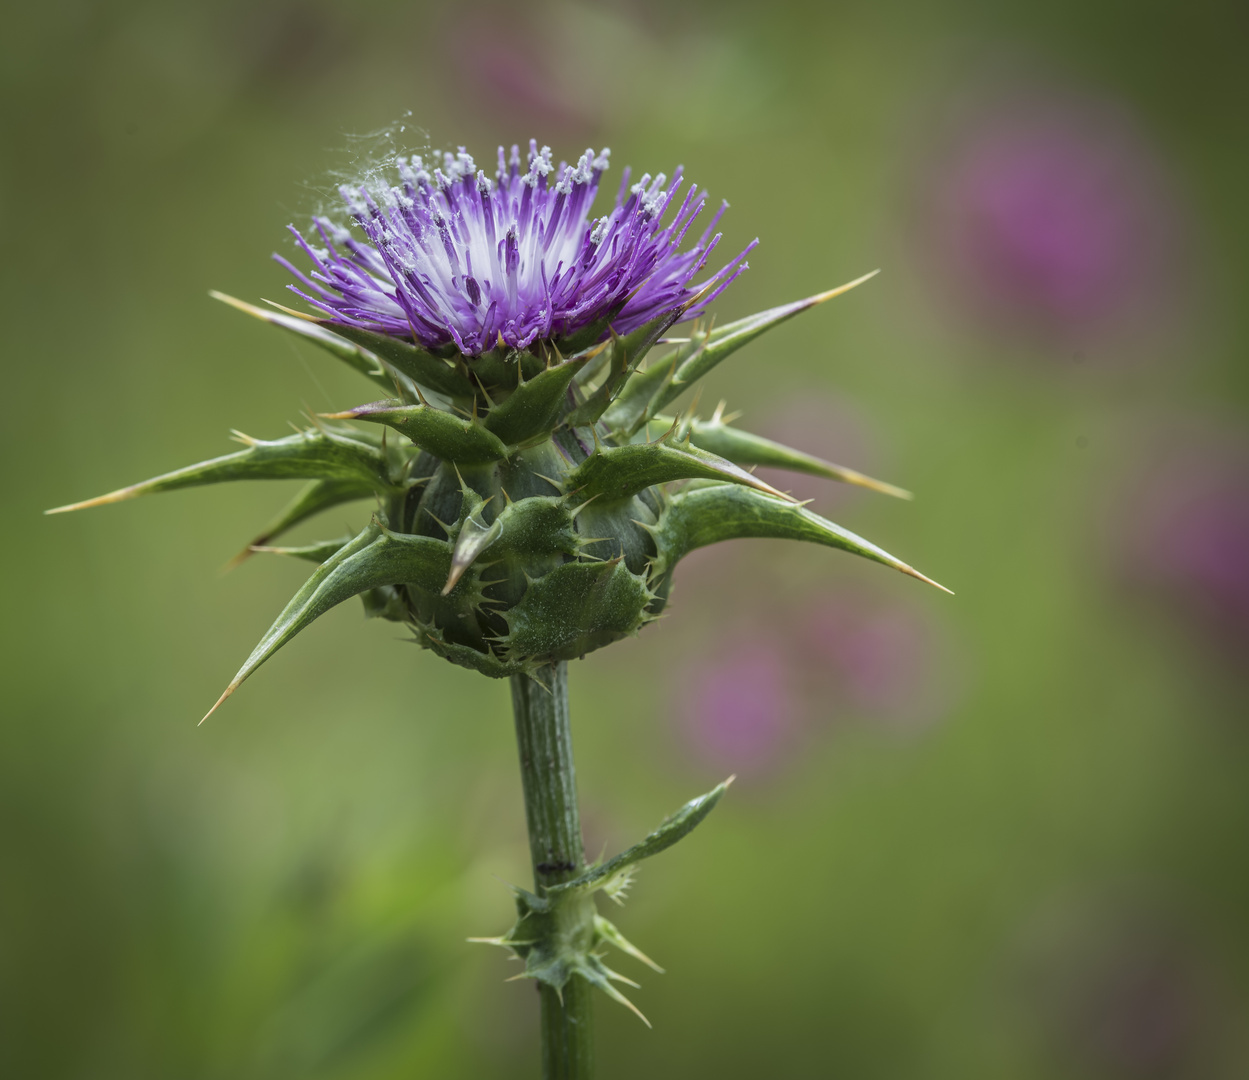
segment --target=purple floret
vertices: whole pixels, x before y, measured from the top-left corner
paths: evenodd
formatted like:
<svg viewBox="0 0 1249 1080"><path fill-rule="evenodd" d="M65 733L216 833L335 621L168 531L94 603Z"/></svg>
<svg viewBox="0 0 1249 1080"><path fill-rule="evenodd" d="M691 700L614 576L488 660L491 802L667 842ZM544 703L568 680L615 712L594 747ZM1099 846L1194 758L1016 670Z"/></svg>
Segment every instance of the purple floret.
<svg viewBox="0 0 1249 1080"><path fill-rule="evenodd" d="M565 338L596 325L623 335L699 296L681 318L698 317L742 271L757 240L709 278L693 284L722 236L713 232L728 204L722 204L695 244L681 251L686 234L705 204L707 195L691 186L679 200L682 168L672 177L646 175L630 187L627 167L612 211L596 220L588 216L610 153L587 150L575 166L552 166L550 150L531 141L525 172L516 145L507 160L500 146L496 177L490 180L462 148L430 173L420 156L396 159L400 184L381 192L344 188L340 191L366 242L322 217L313 223L325 248L313 247L293 225L291 231L314 267L309 275L275 256L302 284L289 287L338 324L409 339L431 349L452 344L464 355L479 355L503 343L522 350L538 340Z"/></svg>

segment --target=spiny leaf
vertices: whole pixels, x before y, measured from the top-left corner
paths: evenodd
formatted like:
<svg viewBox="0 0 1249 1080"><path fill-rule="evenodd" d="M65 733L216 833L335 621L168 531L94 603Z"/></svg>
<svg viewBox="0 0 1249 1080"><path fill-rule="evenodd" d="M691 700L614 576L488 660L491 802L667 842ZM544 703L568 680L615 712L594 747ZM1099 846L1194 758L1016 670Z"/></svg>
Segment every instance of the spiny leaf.
<svg viewBox="0 0 1249 1080"><path fill-rule="evenodd" d="M244 450L203 462L88 500L46 511L51 514L109 504L148 494L233 480L252 479L311 479L352 482L379 492L389 492L396 489L388 478L384 456L380 449L348 433L325 428L307 430L276 440L268 441L239 436L247 445Z"/></svg>
<svg viewBox="0 0 1249 1080"><path fill-rule="evenodd" d="M675 357L670 354L644 371L635 372L602 418L605 425L618 439L627 439L636 434L661 407L658 403L676 376L677 364Z"/></svg>
<svg viewBox="0 0 1249 1080"><path fill-rule="evenodd" d="M500 460L508 456L509 448L495 434L479 423L425 404L403 405L396 402L376 402L343 413L326 414L326 419L352 419L385 424L399 431L417 446L441 459L466 464Z"/></svg>
<svg viewBox="0 0 1249 1080"><path fill-rule="evenodd" d="M478 496L477 504L461 523L456 539L447 580L441 591L444 597L450 593L466 569L475 561L478 556L498 538L502 531L502 526L498 518L488 525L483 518L484 505Z"/></svg>
<svg viewBox="0 0 1249 1080"><path fill-rule="evenodd" d="M451 553L447 543L432 538L393 533L373 522L315 571L283 610L205 718L211 715L241 683L280 648L323 613L353 596L384 585L413 584L437 594L446 578Z"/></svg>
<svg viewBox="0 0 1249 1080"><path fill-rule="evenodd" d="M351 536L345 536L336 539L316 542L307 545L291 547L278 547L259 545L254 545L250 548L251 552L276 554L313 562L318 564L323 563L335 555L355 538Z"/></svg>
<svg viewBox="0 0 1249 1080"><path fill-rule="evenodd" d="M574 377L584 366L590 357L588 355L551 366L533 378L521 384L502 402L490 410L484 421L486 428L495 434L506 444L517 445L548 433L555 428L566 400L568 387Z"/></svg>
<svg viewBox="0 0 1249 1080"><path fill-rule="evenodd" d="M631 496L653 485L685 479L714 479L749 486L783 500L790 498L727 460L690 445L674 445L665 441L598 449L567 476L568 487L586 498L600 495L610 500Z"/></svg>
<svg viewBox="0 0 1249 1080"><path fill-rule="evenodd" d="M735 778L730 777L709 792L689 801L640 842L607 862L568 882L547 887L547 895L553 897L571 891L586 892L601 888L605 882L627 867L662 852L679 841L703 821L719 801Z"/></svg>
<svg viewBox="0 0 1249 1080"><path fill-rule="evenodd" d="M425 627L421 629L417 643L459 666L472 669L492 678L504 678L527 673L539 665L525 661L510 661L502 659L493 653L481 651L470 646L447 640L445 634L436 628Z"/></svg>
<svg viewBox="0 0 1249 1080"><path fill-rule="evenodd" d="M318 322L317 325L330 328L332 332L368 350L423 387L451 398L471 398L474 394L473 383L466 374L448 361L401 339L335 323Z"/></svg>
<svg viewBox="0 0 1249 1080"><path fill-rule="evenodd" d="M571 410L564 419L571 426L593 425L608 409L620 388L636 369L638 364L653 345L701 296L700 294L691 298L678 308L654 319L624 337L618 337L613 330L606 349L608 375L584 403Z"/></svg>
<svg viewBox="0 0 1249 1080"><path fill-rule="evenodd" d="M555 553L574 555L578 548L578 539L574 526L574 512L567 510L565 498L560 496L534 496L509 504L500 511L496 520L500 528L500 536L489 546L491 557L513 555L528 556Z"/></svg>
<svg viewBox="0 0 1249 1080"><path fill-rule="evenodd" d="M295 496L230 563L231 567L240 564L255 550L268 550L265 545L299 523L322 511L344 503L369 497L375 494L375 483L357 479L337 479L333 480L313 480L298 492Z"/></svg>
<svg viewBox="0 0 1249 1080"><path fill-rule="evenodd" d="M614 394L627 377L630 370L630 357L625 339L618 338L613 329L610 339L600 349L591 352L585 371L598 370L605 366L608 372L600 385L590 393L584 402L569 410L564 419L569 426L593 425L608 407Z"/></svg>
<svg viewBox="0 0 1249 1080"><path fill-rule="evenodd" d="M631 573L621 561L566 563L530 582L520 602L505 614L510 631L502 641L510 657L536 657L547 661L573 658L629 634L635 633L644 621L646 608L653 596L639 576Z"/></svg>
<svg viewBox="0 0 1249 1080"><path fill-rule="evenodd" d="M263 309L223 293L212 290L210 296L263 321L294 333L324 348L356 370L387 390L393 390L393 380L375 355L327 329L318 321L309 317L286 312Z"/></svg>
<svg viewBox="0 0 1249 1080"><path fill-rule="evenodd" d="M693 445L722 457L740 466L761 466L782 468L847 483L908 500L914 497L909 491L867 476L854 470L828 462L768 439L731 426L719 418L719 410L711 420L683 420L677 425L680 437L687 436ZM656 416L649 424L651 436L658 436L678 423L673 417Z"/></svg>
<svg viewBox="0 0 1249 1080"><path fill-rule="evenodd" d="M648 1028L652 1026L644 1014L627 998L612 985L611 980L619 981L635 987L639 985L607 968L597 957L592 955L584 958L575 968L575 973L601 990L618 1003L624 1006L636 1015Z"/></svg>
<svg viewBox="0 0 1249 1080"><path fill-rule="evenodd" d="M847 551L896 569L945 591L950 591L877 546L799 505L785 502L745 487L723 484L713 484L695 489L687 489L673 496L656 525L649 528L658 549L653 565L653 575L664 574L693 549L722 541L741 538L773 538L807 541Z"/></svg>
<svg viewBox="0 0 1249 1080"><path fill-rule="evenodd" d="M595 914L594 923L597 937L601 940L610 944L648 966L658 973L664 974L664 969L657 964L628 941L612 923L601 915Z"/></svg>

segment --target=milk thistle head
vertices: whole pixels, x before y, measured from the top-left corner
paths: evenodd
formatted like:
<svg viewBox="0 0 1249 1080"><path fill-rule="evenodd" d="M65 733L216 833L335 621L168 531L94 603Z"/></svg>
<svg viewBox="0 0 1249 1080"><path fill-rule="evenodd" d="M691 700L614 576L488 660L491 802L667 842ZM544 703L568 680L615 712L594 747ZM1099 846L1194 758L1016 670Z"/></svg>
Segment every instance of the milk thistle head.
<svg viewBox="0 0 1249 1080"><path fill-rule="evenodd" d="M542 340L561 345L577 335L600 338L611 328L625 335L684 305L683 320L699 316L745 266L744 257L757 241L695 289L692 280L703 271L720 238L714 231L727 205L723 203L695 242L684 244L688 231L705 206L706 194L683 184L682 168L631 184L627 167L612 209L595 219L590 215L611 151L587 149L575 166L553 166L550 149L531 140L523 167L519 147L499 148L497 170L491 179L462 147L430 172L422 156L396 159L397 185L381 189L343 187L341 194L365 242L323 217L313 224L324 249L313 248L298 229L290 229L312 265L311 278L284 258L278 258L302 284L291 288L338 325L409 339L428 349L452 348L469 358L501 347L522 351Z"/></svg>
<svg viewBox="0 0 1249 1080"><path fill-rule="evenodd" d="M531 143L527 154L500 149L495 175L487 176L463 149L434 162L397 157L388 184L342 189L351 226L320 219L295 235L305 261L280 259L312 313L218 297L244 312L315 343L371 380L382 396L357 408L316 417L299 433L267 441L235 433L243 449L60 510L100 505L149 493L236 479L304 479L307 483L242 552L273 552L308 560L316 568L235 675L217 705L281 647L330 607L359 595L367 614L404 623L423 648L491 677L511 677L520 739L542 739L535 716L551 722L550 770L572 769L562 702L564 663L640 630L665 608L675 566L691 550L720 541L757 536L801 540L841 549L926 580L911 567L753 476L751 465L787 468L906 497L902 490L732 426L722 404L707 417L670 411L676 399L733 352L775 325L867 279L720 326L706 310L746 267L747 249L717 265L721 208L696 232L707 200L681 173L622 179L613 203L599 214L594 206L609 154L587 150L574 165L553 164L549 149ZM687 806L641 844L598 868L585 865L573 801L568 835L542 832L545 812L529 816L537 891L517 890L518 926L498 941L526 960L525 974L562 996L575 975L619 998L601 956L607 943L641 957L592 906L594 891L620 897L637 862L673 844L707 815L724 786ZM371 521L359 533L296 547L275 546L281 534L323 510L363 498L377 501ZM546 774L524 772L527 810L544 797ZM541 755L522 750L525 771Z"/></svg>

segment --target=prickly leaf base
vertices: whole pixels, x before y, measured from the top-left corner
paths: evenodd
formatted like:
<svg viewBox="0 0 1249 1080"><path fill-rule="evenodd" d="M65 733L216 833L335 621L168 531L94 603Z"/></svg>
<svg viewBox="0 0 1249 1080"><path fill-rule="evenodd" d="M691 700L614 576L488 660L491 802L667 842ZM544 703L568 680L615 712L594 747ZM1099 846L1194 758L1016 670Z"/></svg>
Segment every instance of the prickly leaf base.
<svg viewBox="0 0 1249 1080"><path fill-rule="evenodd" d="M534 979L541 990L544 1078L587 1078L592 1072L592 987L601 990L650 1025L643 1015L613 984L619 982L636 988L638 984L609 968L604 960L610 945L661 973L662 969L628 941L612 923L598 913L594 894L601 891L621 905L639 862L675 844L701 822L721 798L732 778L682 807L637 845L604 863L587 866L580 829L567 702L566 663L559 662L529 675L512 676L513 701L535 891L513 887L518 915L515 925L503 936L471 940L503 946L526 966L514 979Z"/></svg>

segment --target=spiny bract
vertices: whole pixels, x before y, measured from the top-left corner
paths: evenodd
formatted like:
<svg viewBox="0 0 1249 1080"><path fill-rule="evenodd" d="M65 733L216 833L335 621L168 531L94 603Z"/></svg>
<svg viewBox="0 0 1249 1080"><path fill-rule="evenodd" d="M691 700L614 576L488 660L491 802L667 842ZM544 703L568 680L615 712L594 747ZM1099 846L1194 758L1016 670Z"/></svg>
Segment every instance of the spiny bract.
<svg viewBox="0 0 1249 1080"><path fill-rule="evenodd" d="M220 700L317 616L352 596L362 596L368 614L408 623L421 644L458 664L494 677L536 672L544 664L575 658L637 631L663 611L676 563L694 548L737 537L800 539L850 551L917 577L923 576L876 546L815 514L747 471L753 465L781 466L906 496L901 490L730 426L719 407L709 419L664 414L676 399L722 360L765 330L867 279L725 325L696 320L686 337L665 338L673 325L692 319L745 268L744 252L706 280L695 283L719 237L707 232L685 252L679 248L706 198L694 189L677 199L682 174L622 184L614 210L592 222L588 213L608 152L554 169L548 150L532 147L524 173L515 147L491 182L462 150L431 175L420 159L396 161L401 183L386 191L343 191L362 238L322 220L316 224L326 249L300 242L315 267L310 278L294 269L318 318L279 307L267 310L215 293L233 306L323 347L384 389L385 399L315 419L309 429L270 442L239 435L242 450L62 510L98 505L148 493L235 479L306 479L308 483L247 548L310 559L318 567L249 657ZM272 546L279 535L328 507L373 496L379 510L360 534L295 548ZM656 360L640 364L660 343L670 347Z"/></svg>

